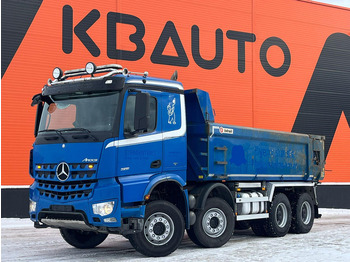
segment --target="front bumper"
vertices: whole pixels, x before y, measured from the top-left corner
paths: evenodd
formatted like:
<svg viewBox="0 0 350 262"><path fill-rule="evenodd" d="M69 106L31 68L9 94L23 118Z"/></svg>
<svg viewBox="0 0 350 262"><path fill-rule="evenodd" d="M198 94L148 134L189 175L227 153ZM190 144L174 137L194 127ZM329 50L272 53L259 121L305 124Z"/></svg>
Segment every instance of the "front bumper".
<svg viewBox="0 0 350 262"><path fill-rule="evenodd" d="M30 217L37 228L47 227L62 228L96 231L108 233L113 233L128 234L140 231L142 229L145 206L141 205L126 208L122 208L121 201L120 185L112 178L99 180L94 187L92 196L87 199L78 200L74 201L53 199L44 195L40 195L38 188L38 183L34 182L30 188L30 199L36 203L36 207L35 211L30 212ZM92 206L94 204L105 202L114 201L114 206L113 210L109 215L103 216L93 213Z"/></svg>
<svg viewBox="0 0 350 262"><path fill-rule="evenodd" d="M48 217L40 219L41 222L34 222L34 228L45 228L49 227L58 228L65 228L78 230L89 231L94 231L104 233L110 233L126 235L137 233L142 231L143 226L144 222L143 218L126 218L122 219L122 225L119 227L97 227L87 223L84 219L80 220L57 219L53 218L46 218ZM72 215L79 215L77 214L67 213L65 214L61 213L59 214L68 217ZM58 215L55 212L54 215Z"/></svg>

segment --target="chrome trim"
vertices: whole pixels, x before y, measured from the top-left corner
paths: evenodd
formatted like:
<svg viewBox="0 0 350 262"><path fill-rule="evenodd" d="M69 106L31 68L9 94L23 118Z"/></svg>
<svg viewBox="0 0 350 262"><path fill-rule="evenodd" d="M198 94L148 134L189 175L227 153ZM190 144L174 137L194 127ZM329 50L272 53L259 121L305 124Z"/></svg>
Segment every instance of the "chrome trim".
<svg viewBox="0 0 350 262"><path fill-rule="evenodd" d="M43 223L46 225L53 227L65 228L81 230L88 231L94 231L98 228L94 228L96 227L86 225L84 221L74 220L69 220L51 219L44 218L39 221Z"/></svg>
<svg viewBox="0 0 350 262"><path fill-rule="evenodd" d="M99 80L104 78L115 74L123 72L120 70L114 70L106 74L101 76L95 77L91 77L81 78L69 80L63 80L67 78L64 76L62 77L60 81L54 80L51 84L51 85L55 85L67 83L74 82L79 82L93 80ZM83 75L80 73L76 73L78 74L72 74L68 77L78 76ZM87 74L82 74L85 75Z"/></svg>
<svg viewBox="0 0 350 262"><path fill-rule="evenodd" d="M263 214L258 214L242 215L237 215L236 218L237 221L249 220L258 219L262 219L270 217L268 213L261 213Z"/></svg>
<svg viewBox="0 0 350 262"><path fill-rule="evenodd" d="M236 198L236 203L243 203L258 202L264 202L268 201L268 197L264 196L262 197L246 198Z"/></svg>
<svg viewBox="0 0 350 262"><path fill-rule="evenodd" d="M268 182L266 187L267 191L267 195L269 198L269 202L272 202L273 197L275 188L278 187L313 187L317 184L314 182Z"/></svg>

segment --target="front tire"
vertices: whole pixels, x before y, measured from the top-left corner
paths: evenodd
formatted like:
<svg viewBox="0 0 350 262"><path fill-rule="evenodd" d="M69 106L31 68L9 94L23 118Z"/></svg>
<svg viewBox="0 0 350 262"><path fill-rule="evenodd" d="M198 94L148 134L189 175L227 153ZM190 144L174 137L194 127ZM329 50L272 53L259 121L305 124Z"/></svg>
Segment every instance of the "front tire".
<svg viewBox="0 0 350 262"><path fill-rule="evenodd" d="M206 203L204 209L198 212L196 221L194 225L188 230L188 234L193 242L199 246L211 248L220 247L227 243L233 234L235 221L234 218L234 214L232 209L226 201L220 198L209 198Z"/></svg>
<svg viewBox="0 0 350 262"><path fill-rule="evenodd" d="M75 230L73 229L62 228L61 227L60 232L64 240L69 244L77 248L84 249L94 248L95 247L100 244L107 238L108 234L106 234L90 231Z"/></svg>
<svg viewBox="0 0 350 262"><path fill-rule="evenodd" d="M296 202L292 207L292 222L290 232L299 234L302 233L308 233L311 229L313 225L314 221L314 203L311 197L308 193L304 193L297 197L298 198Z"/></svg>
<svg viewBox="0 0 350 262"><path fill-rule="evenodd" d="M184 221L183 216L179 209L168 201L159 200L150 203L147 205L145 215L144 226L142 232L130 235L129 240L132 246L139 252L147 256L158 257L166 256L175 251L182 241L184 233Z"/></svg>

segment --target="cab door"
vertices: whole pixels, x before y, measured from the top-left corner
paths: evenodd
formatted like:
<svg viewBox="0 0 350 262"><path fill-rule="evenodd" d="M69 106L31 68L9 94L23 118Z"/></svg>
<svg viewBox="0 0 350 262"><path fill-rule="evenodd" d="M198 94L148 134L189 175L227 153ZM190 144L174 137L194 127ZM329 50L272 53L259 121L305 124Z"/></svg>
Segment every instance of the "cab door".
<svg viewBox="0 0 350 262"><path fill-rule="evenodd" d="M162 116L163 144L163 172L179 174L186 181L187 155L186 124L185 117L184 94L181 95L176 93L169 93L162 98Z"/></svg>
<svg viewBox="0 0 350 262"><path fill-rule="evenodd" d="M122 112L120 132L118 159L118 172L120 177L121 176L145 174L144 179L148 181L148 177L153 174L162 172L162 136L160 104L156 95L160 92L142 90L143 93L148 93L149 95L150 118L146 129L140 132L136 132L134 120L136 104L136 91L127 91Z"/></svg>

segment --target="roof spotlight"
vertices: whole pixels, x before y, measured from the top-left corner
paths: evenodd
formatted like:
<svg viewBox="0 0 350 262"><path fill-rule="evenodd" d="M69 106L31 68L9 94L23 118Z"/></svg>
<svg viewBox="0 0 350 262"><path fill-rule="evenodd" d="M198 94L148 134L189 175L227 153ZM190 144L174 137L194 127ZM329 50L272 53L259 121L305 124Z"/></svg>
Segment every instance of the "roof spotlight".
<svg viewBox="0 0 350 262"><path fill-rule="evenodd" d="M53 71L53 76L54 78L59 80L63 75L63 71L58 67L56 67Z"/></svg>
<svg viewBox="0 0 350 262"><path fill-rule="evenodd" d="M128 75L129 73L128 69L126 68L124 68L122 72L124 76L125 75Z"/></svg>
<svg viewBox="0 0 350 262"><path fill-rule="evenodd" d="M96 65L94 63L90 62L88 62L85 67L85 69L87 73L92 75L93 74L95 73L96 69Z"/></svg>

